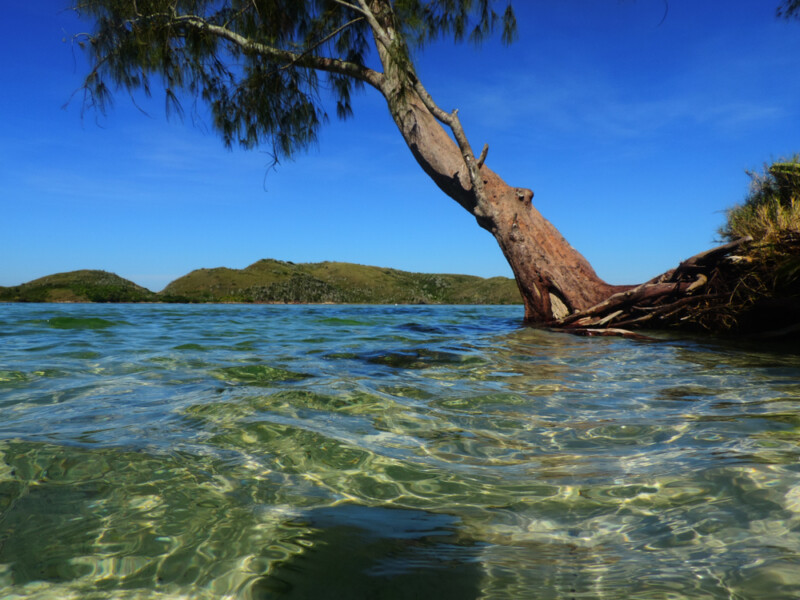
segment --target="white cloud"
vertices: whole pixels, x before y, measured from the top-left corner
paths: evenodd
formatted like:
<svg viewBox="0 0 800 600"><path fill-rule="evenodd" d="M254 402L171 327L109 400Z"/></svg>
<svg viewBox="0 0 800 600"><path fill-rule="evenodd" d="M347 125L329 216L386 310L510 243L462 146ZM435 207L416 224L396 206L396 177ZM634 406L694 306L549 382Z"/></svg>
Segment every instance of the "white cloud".
<svg viewBox="0 0 800 600"><path fill-rule="evenodd" d="M469 109L463 111L464 116L490 130L512 130L524 123L526 131L574 134L582 137L622 139L645 138L676 128L688 126L707 128L719 134L729 134L763 124L772 125L789 116L785 104L768 99L729 94L723 89L699 88L688 81L685 85L664 85L669 91L663 94L657 89L633 98L627 93L631 90L607 78L586 73L582 76L565 78L557 75L545 74L507 75L502 80L482 89L472 88L464 100ZM720 102L718 96L731 98Z"/></svg>

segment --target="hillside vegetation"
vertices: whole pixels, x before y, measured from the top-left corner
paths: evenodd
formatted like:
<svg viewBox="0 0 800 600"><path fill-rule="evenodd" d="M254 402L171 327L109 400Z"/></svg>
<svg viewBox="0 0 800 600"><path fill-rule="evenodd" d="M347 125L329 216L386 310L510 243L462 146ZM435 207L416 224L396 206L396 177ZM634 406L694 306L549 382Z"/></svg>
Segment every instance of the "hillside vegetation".
<svg viewBox="0 0 800 600"><path fill-rule="evenodd" d="M156 300L156 296L153 292L115 274L99 270L79 270L46 276L17 286L0 288L0 301L23 302L139 302Z"/></svg>
<svg viewBox="0 0 800 600"><path fill-rule="evenodd" d="M745 248L734 274L729 278L733 283L727 305L716 315L727 316L733 324L729 329L759 330L772 329L794 334L800 330L800 154L789 159L766 165L762 173L750 172L751 185L744 202L728 210L726 223L719 232L726 241L746 237L753 239Z"/></svg>
<svg viewBox="0 0 800 600"><path fill-rule="evenodd" d="M83 270L51 275L17 286L0 288L0 301L13 302L221 302L276 303L463 304L516 304L522 301L513 279L501 277L486 279L473 276L411 273L392 269L334 262L303 264L264 259L244 269L217 268L196 270L172 282L160 293L152 292L112 273L94 270Z"/></svg>
<svg viewBox="0 0 800 600"><path fill-rule="evenodd" d="M722 237L729 241L748 236L752 237L756 243L780 244L787 236L800 236L800 155L795 155L791 160L776 162L765 167L763 173L747 172L751 179L750 190L743 203L735 206L728 210L726 224L719 230Z"/></svg>
<svg viewBox="0 0 800 600"><path fill-rule="evenodd" d="M358 303L381 304L393 303L478 304L513 304L522 302L515 282L511 279L500 277L488 279L465 275L411 273L399 270L347 263L331 262L297 264L269 259L263 259L241 270L224 268L196 270L170 283L160 294L164 301L217 302L263 302Z"/></svg>

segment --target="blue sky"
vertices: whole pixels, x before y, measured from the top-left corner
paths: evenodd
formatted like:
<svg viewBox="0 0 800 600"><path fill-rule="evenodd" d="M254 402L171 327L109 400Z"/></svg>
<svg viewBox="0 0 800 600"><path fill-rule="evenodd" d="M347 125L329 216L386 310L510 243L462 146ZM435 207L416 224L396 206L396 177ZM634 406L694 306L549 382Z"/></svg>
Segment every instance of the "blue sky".
<svg viewBox="0 0 800 600"><path fill-rule="evenodd" d="M269 157L261 151L226 150L217 136L199 124L165 119L162 98L141 102L148 114L142 114L123 92L108 115L82 114L80 96L69 99L87 71L82 55L68 41L72 34L88 29L56 0L9 3L0 22L2 126L0 130L0 285L16 285L47 274L85 268L109 270L154 290L195 268L223 266L242 268L264 257L301 262L336 260L425 272L511 275L494 239L429 181L410 156L377 93L367 90L355 99L355 118L343 123L334 121L323 130L318 147L268 173ZM469 45L435 44L417 58L421 78L441 107L458 109L474 148L490 145L487 163L510 184L533 188L535 205L595 267L611 283L633 283L652 277L713 244L726 208L742 199L749 183L744 171L800 150L800 23L776 21L774 0L670 0L665 20L663 0L517 0L519 40L509 48L492 41L477 49Z"/></svg>

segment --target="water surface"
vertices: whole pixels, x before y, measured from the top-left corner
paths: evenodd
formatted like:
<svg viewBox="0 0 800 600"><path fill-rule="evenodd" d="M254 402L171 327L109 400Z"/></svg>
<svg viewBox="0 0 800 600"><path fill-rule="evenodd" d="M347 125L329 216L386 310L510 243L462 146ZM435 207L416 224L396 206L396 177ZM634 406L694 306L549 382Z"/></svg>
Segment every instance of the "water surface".
<svg viewBox="0 0 800 600"><path fill-rule="evenodd" d="M777 599L800 597L800 356L792 346L767 348L663 335L655 341L580 338L521 327L521 307L255 306L225 305L36 305L0 304L0 598L233 598L262 599L386 598Z"/></svg>

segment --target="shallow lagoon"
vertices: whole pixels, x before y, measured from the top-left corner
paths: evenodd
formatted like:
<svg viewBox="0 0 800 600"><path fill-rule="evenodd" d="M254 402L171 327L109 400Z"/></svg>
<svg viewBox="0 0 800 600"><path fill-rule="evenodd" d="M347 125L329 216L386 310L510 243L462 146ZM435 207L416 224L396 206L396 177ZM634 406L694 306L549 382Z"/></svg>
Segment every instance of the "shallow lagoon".
<svg viewBox="0 0 800 600"><path fill-rule="evenodd" d="M0 598L376 598L743 599L800 597L800 345L769 349L661 334L657 341L579 338L521 327L521 307L146 305L6 305L0 305Z"/></svg>

